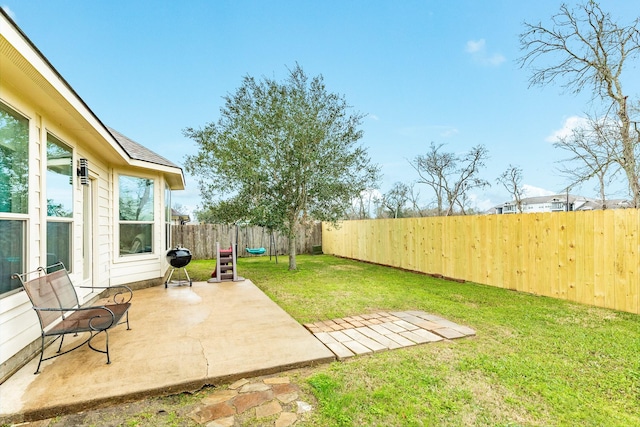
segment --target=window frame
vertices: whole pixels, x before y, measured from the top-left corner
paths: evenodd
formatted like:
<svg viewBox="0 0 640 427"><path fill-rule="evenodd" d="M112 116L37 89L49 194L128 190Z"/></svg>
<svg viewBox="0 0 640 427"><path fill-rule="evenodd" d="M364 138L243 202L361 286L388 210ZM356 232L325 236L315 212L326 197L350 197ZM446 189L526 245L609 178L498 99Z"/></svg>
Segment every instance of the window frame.
<svg viewBox="0 0 640 427"><path fill-rule="evenodd" d="M75 223L74 219L75 215L74 209L75 205L75 186L77 177L74 171L74 148L50 131L46 130L46 140L44 141L45 157L45 176L46 176L44 189L46 205L46 251L47 257L46 262L47 266L60 261L63 262L68 272L73 272L74 260L74 237ZM51 142L69 151L70 157L70 174L68 175L70 183L69 187L70 201L70 212L66 215L49 215L49 193L52 189L49 179L49 152L48 147ZM50 224L60 224L62 223L67 224L68 230L68 253L55 259L49 259L49 248L50 243L49 228Z"/></svg>
<svg viewBox="0 0 640 427"><path fill-rule="evenodd" d="M21 232L22 236L22 242L20 268L16 271L9 271L9 274L22 273L26 270L28 244L26 244L27 240L29 222L27 218L13 217L4 217L0 217L0 222L7 222L9 221L22 223L22 228ZM10 279L10 285L14 288L4 292L0 292L0 300L7 297L14 295L24 290L24 289L18 279Z"/></svg>
<svg viewBox="0 0 640 427"><path fill-rule="evenodd" d="M125 261L134 257L138 258L143 257L155 257L156 251L158 246L155 237L157 217L156 198L157 200L156 189L156 185L158 181L156 177L137 175L126 172L120 172L116 174L116 181L117 195L115 198L116 206L115 215L117 215L117 234L116 255L116 260ZM122 193L121 178L123 177L144 180L151 182L150 198L149 203L150 203L152 219L148 220L125 220L121 219L121 209ZM123 237L123 226L133 226L138 225L150 227L150 251L141 251L123 252L123 246L121 242ZM134 237L131 241L130 248L134 247L136 238ZM143 242L143 247L148 247Z"/></svg>
<svg viewBox="0 0 640 427"><path fill-rule="evenodd" d="M20 267L17 268L9 267L9 270L17 270L8 272L9 274L20 273L26 271L28 260L29 245L27 244L28 240L30 225L30 213L31 201L29 196L32 185L31 169L32 165L31 156L32 129L33 121L28 115L24 114L1 98L0 105L10 116L15 116L17 120L25 122L26 140L26 184L25 198L21 203L22 208L20 212L0 212L0 222L15 222L21 224L21 240L22 246L20 251L19 260ZM17 279L10 279L9 284L14 288L0 293L0 300L10 297L23 291L23 288ZM15 288L12 280L16 282ZM8 258L14 258L13 256Z"/></svg>
<svg viewBox="0 0 640 427"><path fill-rule="evenodd" d="M49 208L48 204L49 200L49 193L51 189L49 179L46 180L45 196L47 204L47 218L65 219L71 219L74 217L75 195L75 191L74 191L77 178L74 166L74 148L68 144L51 132L47 130L46 134L45 149L45 160L46 168L45 173L48 178L49 176L49 157L48 144L53 143L64 148L62 149L67 149L70 155L70 175L59 174L62 176L68 176L70 181L68 186L70 198L70 211L68 215L49 215Z"/></svg>

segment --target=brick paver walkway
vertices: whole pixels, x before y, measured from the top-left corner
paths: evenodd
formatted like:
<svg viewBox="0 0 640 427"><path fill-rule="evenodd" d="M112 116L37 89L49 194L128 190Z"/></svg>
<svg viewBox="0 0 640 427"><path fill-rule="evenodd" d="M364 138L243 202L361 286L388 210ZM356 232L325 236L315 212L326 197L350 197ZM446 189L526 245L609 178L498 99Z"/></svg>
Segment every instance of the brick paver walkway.
<svg viewBox="0 0 640 427"><path fill-rule="evenodd" d="M348 317L306 324L304 326L331 350L338 359L342 359L362 354L405 347L448 339L455 339L475 335L475 330L422 311L404 311L402 312L381 312Z"/></svg>

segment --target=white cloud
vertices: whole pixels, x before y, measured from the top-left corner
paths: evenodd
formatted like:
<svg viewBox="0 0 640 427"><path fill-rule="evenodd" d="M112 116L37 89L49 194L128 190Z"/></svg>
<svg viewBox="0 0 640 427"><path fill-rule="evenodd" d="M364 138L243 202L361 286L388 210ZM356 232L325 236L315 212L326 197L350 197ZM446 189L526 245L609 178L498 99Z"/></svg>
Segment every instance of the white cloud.
<svg viewBox="0 0 640 427"><path fill-rule="evenodd" d="M442 127L444 128L442 132L441 131L440 136L445 138L452 137L458 134L459 132L460 131L456 128L450 127Z"/></svg>
<svg viewBox="0 0 640 427"><path fill-rule="evenodd" d="M486 42L485 39L481 39L476 41L472 40L468 41L466 47L466 51L469 53L474 53L481 52L485 51L486 46Z"/></svg>
<svg viewBox="0 0 640 427"><path fill-rule="evenodd" d="M369 113L368 118L375 121L379 121L380 120L379 116L378 116L374 114L370 114Z"/></svg>
<svg viewBox="0 0 640 427"><path fill-rule="evenodd" d="M471 55L474 61L482 65L489 66L498 66L507 59L501 54L497 53L491 53L487 51L486 43L486 39L480 39L478 40L469 40L466 44L465 51Z"/></svg>
<svg viewBox="0 0 640 427"><path fill-rule="evenodd" d="M555 192L538 187L533 186L528 184L524 184L522 185L523 193L523 197L533 197L553 195L557 193Z"/></svg>
<svg viewBox="0 0 640 427"><path fill-rule="evenodd" d="M504 62L506 59L503 55L495 53L496 54L493 54L489 57L485 58L484 62L486 65L497 66Z"/></svg>
<svg viewBox="0 0 640 427"><path fill-rule="evenodd" d="M545 138L545 141L553 143L557 142L559 139L567 137L571 135L574 129L584 127L588 124L588 120L586 118L577 116L571 116L566 118L561 128L552 132L549 136Z"/></svg>
<svg viewBox="0 0 640 427"><path fill-rule="evenodd" d="M470 204L476 209L481 212L485 212L489 210L496 205L491 199L484 196L479 196L476 194L470 194L469 196Z"/></svg>
<svg viewBox="0 0 640 427"><path fill-rule="evenodd" d="M16 21L16 16L14 12L6 5L1 5L0 8L2 8L7 15L14 21Z"/></svg>

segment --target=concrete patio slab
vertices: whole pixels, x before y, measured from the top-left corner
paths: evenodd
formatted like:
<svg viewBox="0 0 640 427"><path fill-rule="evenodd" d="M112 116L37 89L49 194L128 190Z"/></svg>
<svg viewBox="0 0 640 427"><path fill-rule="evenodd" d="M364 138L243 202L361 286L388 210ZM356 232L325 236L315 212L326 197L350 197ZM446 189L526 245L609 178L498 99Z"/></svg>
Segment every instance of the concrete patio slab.
<svg viewBox="0 0 640 427"><path fill-rule="evenodd" d="M334 354L302 326L272 301L249 280L241 282L206 283L197 281L191 286L157 287L135 291L130 312L131 331L122 324L109 332L111 364L107 366L105 355L93 351L85 346L66 355L44 362L39 375L33 375L38 361L34 359L0 386L0 423L8 423L42 419L104 405L145 397L197 390L205 385L223 383L246 377L252 377L336 360ZM51 346L45 353L50 354L56 350ZM100 348L101 342L96 338L95 345Z"/></svg>

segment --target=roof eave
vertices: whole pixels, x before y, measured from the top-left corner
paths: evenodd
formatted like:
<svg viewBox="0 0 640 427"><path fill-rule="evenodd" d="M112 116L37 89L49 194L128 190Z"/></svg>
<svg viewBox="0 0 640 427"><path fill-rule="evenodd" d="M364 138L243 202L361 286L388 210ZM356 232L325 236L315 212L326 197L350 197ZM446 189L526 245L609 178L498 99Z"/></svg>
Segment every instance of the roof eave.
<svg viewBox="0 0 640 427"><path fill-rule="evenodd" d="M185 190L185 185L184 173L182 168L168 166L140 160L130 159L128 164L133 167L160 172L164 177L172 190Z"/></svg>

